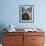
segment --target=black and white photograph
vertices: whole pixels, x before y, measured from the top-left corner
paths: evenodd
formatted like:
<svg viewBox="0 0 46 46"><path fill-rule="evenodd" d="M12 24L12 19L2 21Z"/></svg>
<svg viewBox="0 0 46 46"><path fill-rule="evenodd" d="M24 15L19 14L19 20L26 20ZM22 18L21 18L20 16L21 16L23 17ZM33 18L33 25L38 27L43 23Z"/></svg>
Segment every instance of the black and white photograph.
<svg viewBox="0 0 46 46"><path fill-rule="evenodd" d="M19 21L23 23L32 22L34 22L34 5L20 5L19 8Z"/></svg>

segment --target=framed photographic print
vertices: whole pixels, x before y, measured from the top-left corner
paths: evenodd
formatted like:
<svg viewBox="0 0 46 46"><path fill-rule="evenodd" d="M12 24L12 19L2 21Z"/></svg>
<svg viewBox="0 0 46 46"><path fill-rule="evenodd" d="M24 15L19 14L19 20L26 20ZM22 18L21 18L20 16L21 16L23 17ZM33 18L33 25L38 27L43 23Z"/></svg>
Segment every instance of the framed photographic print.
<svg viewBox="0 0 46 46"><path fill-rule="evenodd" d="M19 5L19 21L22 23L27 23L34 22L34 5Z"/></svg>

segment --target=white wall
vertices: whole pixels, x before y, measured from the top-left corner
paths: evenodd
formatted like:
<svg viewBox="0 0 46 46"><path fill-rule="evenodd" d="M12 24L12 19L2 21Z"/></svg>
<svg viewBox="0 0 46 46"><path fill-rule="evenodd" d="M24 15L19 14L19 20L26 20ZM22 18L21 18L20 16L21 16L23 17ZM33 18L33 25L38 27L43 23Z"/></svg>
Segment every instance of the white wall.
<svg viewBox="0 0 46 46"><path fill-rule="evenodd" d="M46 7L45 3L46 5L46 0L2 0L0 1L1 3L1 11L0 20L0 24L4 24L6 26L10 24L12 24L17 28L28 28L31 27L29 28L34 27L39 27L39 25L44 28L46 28ZM19 20L19 5L34 5L34 23L20 23Z"/></svg>

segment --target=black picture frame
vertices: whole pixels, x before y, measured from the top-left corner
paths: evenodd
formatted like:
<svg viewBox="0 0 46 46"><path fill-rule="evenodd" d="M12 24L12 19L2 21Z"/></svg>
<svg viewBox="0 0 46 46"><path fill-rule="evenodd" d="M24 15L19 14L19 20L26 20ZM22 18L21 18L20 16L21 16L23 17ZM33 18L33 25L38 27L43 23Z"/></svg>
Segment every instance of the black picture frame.
<svg viewBox="0 0 46 46"><path fill-rule="evenodd" d="M30 23L34 22L34 5L19 5L19 22L22 23Z"/></svg>

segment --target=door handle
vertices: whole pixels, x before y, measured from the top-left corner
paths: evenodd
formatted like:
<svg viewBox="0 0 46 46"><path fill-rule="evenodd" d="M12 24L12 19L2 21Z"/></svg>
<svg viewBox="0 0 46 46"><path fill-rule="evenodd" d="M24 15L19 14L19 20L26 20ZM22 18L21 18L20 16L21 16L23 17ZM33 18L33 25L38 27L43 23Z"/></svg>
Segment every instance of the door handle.
<svg viewBox="0 0 46 46"><path fill-rule="evenodd" d="M35 40L37 39L33 39L31 40Z"/></svg>

